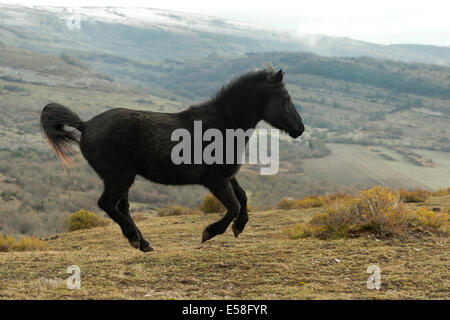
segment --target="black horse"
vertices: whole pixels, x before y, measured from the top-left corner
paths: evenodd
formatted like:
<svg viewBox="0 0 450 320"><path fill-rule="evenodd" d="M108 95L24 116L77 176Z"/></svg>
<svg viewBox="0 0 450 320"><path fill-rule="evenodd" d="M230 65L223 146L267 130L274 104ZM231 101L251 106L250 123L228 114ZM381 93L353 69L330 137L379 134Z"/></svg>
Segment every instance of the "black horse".
<svg viewBox="0 0 450 320"><path fill-rule="evenodd" d="M241 129L245 130L254 128L262 119L296 139L304 132L304 125L285 87L282 70L276 71L269 67L262 70L247 72L226 85L213 97L207 101L176 113L162 113L131 110L119 108L106 111L84 122L74 113L64 106L54 103L46 105L41 114L41 130L64 165L70 164L71 143L78 143L84 157L104 182L104 190L98 202L99 207L105 211L121 228L123 234L134 248L138 248L144 252L153 251L152 247L143 237L130 215L128 197L129 190L137 175L158 183L177 185L195 184L204 186L223 203L227 210L223 217L205 228L202 235L202 242L224 232L234 219L232 228L236 238L242 232L248 220L246 192L240 187L235 177L240 167L239 163L229 164L174 164L171 158L171 151L176 143L170 138L174 130L184 128L193 134L195 121L202 121L203 129L214 128L225 134L226 129ZM71 127L81 132L81 137L76 131L66 128Z"/></svg>

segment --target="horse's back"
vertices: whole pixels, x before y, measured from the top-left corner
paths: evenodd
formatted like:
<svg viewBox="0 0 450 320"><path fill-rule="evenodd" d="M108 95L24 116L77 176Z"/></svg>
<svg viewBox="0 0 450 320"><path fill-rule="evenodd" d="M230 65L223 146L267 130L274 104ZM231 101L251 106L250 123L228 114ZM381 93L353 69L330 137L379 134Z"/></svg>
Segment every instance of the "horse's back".
<svg viewBox="0 0 450 320"><path fill-rule="evenodd" d="M161 176L167 171L171 172L172 168L166 168L173 166L170 157L172 146L175 142L171 141L171 133L180 125L177 121L175 114L141 111L122 108L107 110L86 122L81 138L80 147L83 155L90 164L100 175L109 173L113 168L117 171L130 171L153 180L165 180L164 177L158 177L158 171ZM156 172L154 179L152 179L151 172Z"/></svg>
<svg viewBox="0 0 450 320"><path fill-rule="evenodd" d="M157 183L178 185L191 184L205 184L212 176L232 177L239 169L239 165L225 165L187 164L175 165L171 157L173 148L180 142L171 140L174 130L182 128L192 131L194 120L191 115L182 113L163 113L132 110L119 108L109 110L94 117L85 123L80 143L80 148L84 157L99 175L104 179L108 176L112 176L124 174L140 175Z"/></svg>

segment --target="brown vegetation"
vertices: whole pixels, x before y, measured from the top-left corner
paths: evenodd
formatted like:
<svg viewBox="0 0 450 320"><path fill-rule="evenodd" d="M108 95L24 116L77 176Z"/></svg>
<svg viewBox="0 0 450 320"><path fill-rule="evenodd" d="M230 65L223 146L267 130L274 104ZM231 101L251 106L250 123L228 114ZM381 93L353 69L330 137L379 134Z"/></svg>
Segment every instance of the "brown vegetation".
<svg viewBox="0 0 450 320"><path fill-rule="evenodd" d="M333 201L327 205L325 213L317 213L305 224L299 224L286 228L285 232L289 238L296 239L306 237L315 237L323 239L346 238L360 235L364 233L371 233L379 237L398 237L406 235L426 232L439 233L447 233L449 228L449 217L448 213L435 212L424 207L414 210L401 201L400 193L387 187L376 186L370 189L361 191L358 196L351 198L344 198Z"/></svg>
<svg viewBox="0 0 450 320"><path fill-rule="evenodd" d="M157 215L162 217L163 216L170 216L189 215L201 213L201 211L197 209L194 209L186 207L179 205L173 205L175 206L171 206L163 208L158 208L157 211Z"/></svg>
<svg viewBox="0 0 450 320"><path fill-rule="evenodd" d="M97 215L96 213L82 209L68 216L65 222L66 227L69 231L73 231L83 229L88 229L96 227L108 225L109 221Z"/></svg>
<svg viewBox="0 0 450 320"><path fill-rule="evenodd" d="M41 250L45 249L45 242L36 237L28 237L30 238L25 237L20 239L17 239L8 235L4 238L0 233L0 252L21 251L28 251Z"/></svg>

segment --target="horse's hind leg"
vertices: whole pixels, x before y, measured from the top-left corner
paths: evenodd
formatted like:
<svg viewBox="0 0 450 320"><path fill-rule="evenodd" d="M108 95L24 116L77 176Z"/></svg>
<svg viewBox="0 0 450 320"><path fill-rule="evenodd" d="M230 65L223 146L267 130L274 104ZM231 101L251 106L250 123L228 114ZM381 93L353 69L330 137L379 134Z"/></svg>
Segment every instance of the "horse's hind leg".
<svg viewBox="0 0 450 320"><path fill-rule="evenodd" d="M230 181L232 187L235 195L241 205L240 210L236 218L233 223L232 228L233 232L236 238L242 232L245 226L249 219L248 217L247 202L247 198L245 190L238 184L237 180L233 177Z"/></svg>
<svg viewBox="0 0 450 320"><path fill-rule="evenodd" d="M210 239L219 234L223 234L231 222L236 216L240 210L240 204L236 197L232 187L229 180L225 180L217 182L209 187L214 196L218 198L227 209L226 213L221 219L206 227L203 232L202 237L202 243Z"/></svg>
<svg viewBox="0 0 450 320"><path fill-rule="evenodd" d="M104 191L98 202L99 207L105 211L120 227L123 234L134 248L139 248L140 244L140 237L136 227L130 220L119 211L118 206L119 202L128 191L134 180L134 176L130 176L121 178L117 177L113 179L104 180Z"/></svg>
<svg viewBox="0 0 450 320"><path fill-rule="evenodd" d="M147 241L145 240L140 231L137 227L130 214L129 210L128 191L120 201L118 205L118 208L121 213L130 220L130 221L135 227L138 233L140 238L139 249L144 252L148 252L153 251L153 249Z"/></svg>

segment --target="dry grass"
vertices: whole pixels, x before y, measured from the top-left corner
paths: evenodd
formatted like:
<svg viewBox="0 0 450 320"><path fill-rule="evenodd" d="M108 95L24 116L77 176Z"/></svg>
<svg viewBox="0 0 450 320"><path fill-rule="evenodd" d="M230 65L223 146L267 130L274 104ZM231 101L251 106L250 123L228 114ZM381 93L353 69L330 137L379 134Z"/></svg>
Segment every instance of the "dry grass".
<svg viewBox="0 0 450 320"><path fill-rule="evenodd" d="M432 196L445 196L450 195L450 187L446 188L440 188L439 190L432 192Z"/></svg>
<svg viewBox="0 0 450 320"><path fill-rule="evenodd" d="M187 215L198 214L202 212L198 209L194 209L186 207L179 205L173 205L175 206L171 206L164 208L158 208L157 211L157 215L161 217L164 216L172 216Z"/></svg>
<svg viewBox="0 0 450 320"><path fill-rule="evenodd" d="M340 193L333 193L326 196L314 195L305 197L299 200L283 197L277 205L278 209L286 210L299 209L317 208L322 207L328 204L333 201L340 199L348 199L352 197L348 194Z"/></svg>
<svg viewBox="0 0 450 320"><path fill-rule="evenodd" d="M102 227L59 234L59 239L48 241L45 251L0 253L0 299L253 299L449 299L448 250L450 244L447 236L432 234L420 238L392 239L377 239L369 235L350 239L324 240L313 238L290 240L281 231L288 226L309 221L314 214L326 212L321 208L313 208L287 211L283 210L250 213L250 221L244 232L236 240L230 229L224 234L201 244L201 232L205 226L219 218L219 214L200 214L149 218L137 224L155 249L152 253L144 254L130 247L117 225L112 224ZM73 264L81 268L81 290L69 290L59 281L44 281L48 279L63 280L67 278L66 267ZM366 285L368 265L377 264L381 269L381 290L369 290ZM430 199L425 206L443 207L450 205L450 196ZM407 204L414 209L417 204Z"/></svg>
<svg viewBox="0 0 450 320"><path fill-rule="evenodd" d="M25 251L44 250L46 243L38 238L36 237L26 237L19 239L17 239L8 235L4 237L0 233L0 252L21 251Z"/></svg>
<svg viewBox="0 0 450 320"><path fill-rule="evenodd" d="M425 202L432 194L430 191L422 189L417 189L410 191L402 189L399 190L400 199L402 202L409 203L418 203Z"/></svg>
<svg viewBox="0 0 450 320"><path fill-rule="evenodd" d="M361 191L357 197L338 199L328 204L325 213L317 213L305 224L300 224L286 228L285 233L292 239L308 237L315 237L323 239L344 238L359 236L364 233L371 233L379 237L401 237L405 235L427 232L447 233L449 226L449 217L447 213L436 212L423 208L414 210L406 206L402 201L401 192L376 186L368 190ZM414 198L423 194L422 190L416 190L413 194Z"/></svg>

